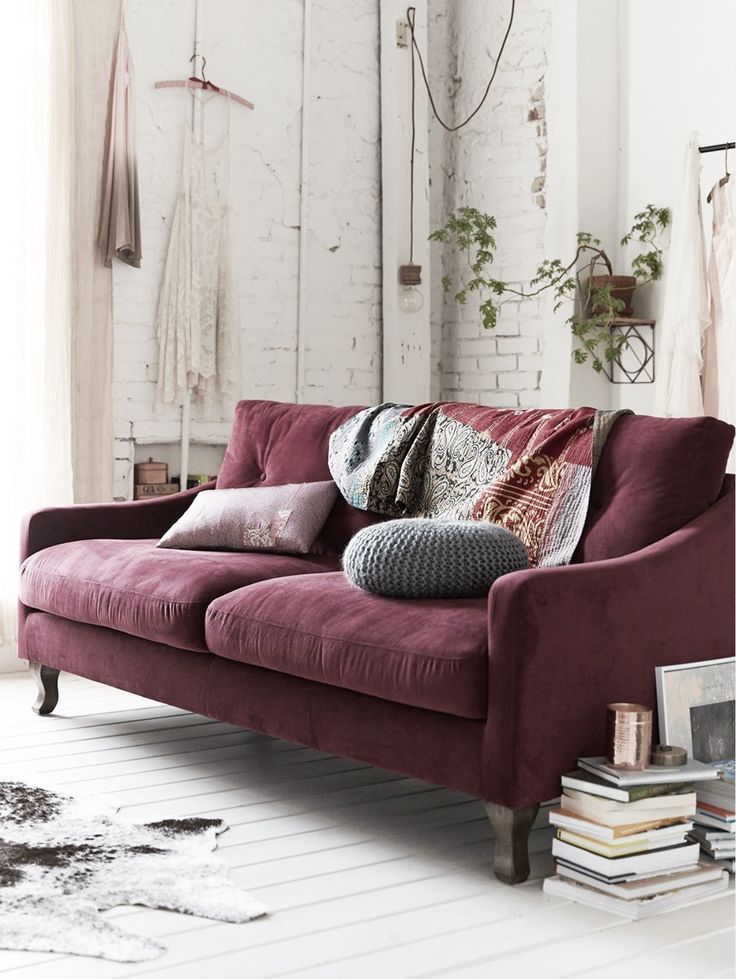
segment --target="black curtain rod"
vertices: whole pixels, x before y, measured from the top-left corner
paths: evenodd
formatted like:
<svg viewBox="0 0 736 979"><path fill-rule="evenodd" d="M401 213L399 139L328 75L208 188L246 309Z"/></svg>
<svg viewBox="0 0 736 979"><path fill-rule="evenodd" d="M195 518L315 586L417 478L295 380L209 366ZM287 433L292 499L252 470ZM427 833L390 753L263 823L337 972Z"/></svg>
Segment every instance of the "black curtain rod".
<svg viewBox="0 0 736 979"><path fill-rule="evenodd" d="M706 153L736 149L736 142L729 142L725 143L717 144L699 147L699 153Z"/></svg>

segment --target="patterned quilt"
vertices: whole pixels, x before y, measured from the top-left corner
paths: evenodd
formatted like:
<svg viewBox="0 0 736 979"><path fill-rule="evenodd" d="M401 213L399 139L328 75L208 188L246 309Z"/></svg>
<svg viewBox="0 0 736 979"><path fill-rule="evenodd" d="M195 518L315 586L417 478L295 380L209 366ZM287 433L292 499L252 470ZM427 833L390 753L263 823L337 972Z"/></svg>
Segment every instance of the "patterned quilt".
<svg viewBox="0 0 736 979"><path fill-rule="evenodd" d="M329 467L343 497L354 507L383 514L444 519L484 520L503 525L521 538L528 550L530 567L558 565L570 562L585 522L593 472L608 433L621 412L601 412L591 408L555 410L509 410L447 402L412 407L387 403L358 412L330 436Z"/></svg>

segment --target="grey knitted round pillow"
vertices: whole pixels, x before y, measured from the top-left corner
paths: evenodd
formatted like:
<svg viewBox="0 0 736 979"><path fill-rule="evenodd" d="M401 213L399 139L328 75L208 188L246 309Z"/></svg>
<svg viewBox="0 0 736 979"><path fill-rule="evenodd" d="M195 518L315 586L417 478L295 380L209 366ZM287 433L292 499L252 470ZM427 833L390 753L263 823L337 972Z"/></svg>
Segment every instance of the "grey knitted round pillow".
<svg viewBox="0 0 736 979"><path fill-rule="evenodd" d="M511 532L495 524L472 521L443 521L423 518L394 519L360 530L350 541L343 555L343 566L348 579L363 590L383 596L414 598L438 598L485 596L494 581L501 575L528 567L527 551L522 541Z"/></svg>

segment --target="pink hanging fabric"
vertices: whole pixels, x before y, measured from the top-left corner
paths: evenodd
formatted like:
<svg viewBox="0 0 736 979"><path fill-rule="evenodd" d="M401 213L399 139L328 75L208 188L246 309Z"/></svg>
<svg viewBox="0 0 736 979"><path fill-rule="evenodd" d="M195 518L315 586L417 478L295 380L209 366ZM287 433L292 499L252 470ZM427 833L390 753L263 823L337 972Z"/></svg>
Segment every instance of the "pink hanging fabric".
<svg viewBox="0 0 736 979"><path fill-rule="evenodd" d="M131 266L140 267L141 255L140 215L136 151L133 76L133 66L124 22L121 17L113 77L113 84L105 162L105 173L99 235L99 243L105 265L109 267L115 257Z"/></svg>
<svg viewBox="0 0 736 979"><path fill-rule="evenodd" d="M716 184L712 192L713 216L713 231L709 273L712 327L707 331L703 385L706 413L736 424L736 177L722 184Z"/></svg>

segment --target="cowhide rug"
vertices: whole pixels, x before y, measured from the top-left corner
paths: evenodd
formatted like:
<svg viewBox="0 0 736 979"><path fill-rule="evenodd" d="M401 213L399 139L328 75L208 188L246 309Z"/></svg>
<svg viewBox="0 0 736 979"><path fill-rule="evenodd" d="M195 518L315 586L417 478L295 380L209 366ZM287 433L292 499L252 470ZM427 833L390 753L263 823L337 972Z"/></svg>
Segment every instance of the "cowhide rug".
<svg viewBox="0 0 736 979"><path fill-rule="evenodd" d="M120 905L138 905L181 912L229 922L243 922L268 914L267 909L231 883L225 863L208 855L217 845L217 836L227 828L223 821L198 818L172 819L142 824L125 822L101 799L74 798L51 789L13 781L0 781L0 948L91 955L128 963L156 958L166 950L165 946L125 931L103 917L99 912Z"/></svg>

